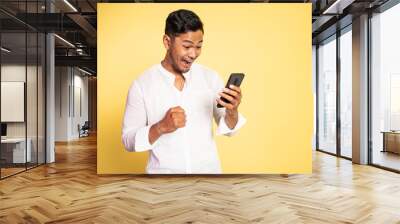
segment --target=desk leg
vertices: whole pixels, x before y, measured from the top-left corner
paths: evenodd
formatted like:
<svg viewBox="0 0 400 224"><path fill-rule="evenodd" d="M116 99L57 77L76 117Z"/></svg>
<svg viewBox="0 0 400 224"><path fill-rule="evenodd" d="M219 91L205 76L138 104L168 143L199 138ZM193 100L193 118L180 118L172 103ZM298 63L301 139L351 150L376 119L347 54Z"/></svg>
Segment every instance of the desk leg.
<svg viewBox="0 0 400 224"><path fill-rule="evenodd" d="M383 150L380 152L386 152L386 135L387 134L383 133Z"/></svg>

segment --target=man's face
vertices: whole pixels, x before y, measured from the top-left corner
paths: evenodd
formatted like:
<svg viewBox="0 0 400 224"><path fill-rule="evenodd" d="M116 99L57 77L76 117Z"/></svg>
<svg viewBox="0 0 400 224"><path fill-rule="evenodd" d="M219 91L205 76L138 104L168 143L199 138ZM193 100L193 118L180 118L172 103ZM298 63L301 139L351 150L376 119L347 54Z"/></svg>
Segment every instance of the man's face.
<svg viewBox="0 0 400 224"><path fill-rule="evenodd" d="M186 33L180 34L174 37L170 37L166 35L164 37L164 42L170 62L174 70L181 73L185 73L188 72L192 64L197 58L201 53L202 44L203 40L203 32L200 30L193 32L191 31Z"/></svg>

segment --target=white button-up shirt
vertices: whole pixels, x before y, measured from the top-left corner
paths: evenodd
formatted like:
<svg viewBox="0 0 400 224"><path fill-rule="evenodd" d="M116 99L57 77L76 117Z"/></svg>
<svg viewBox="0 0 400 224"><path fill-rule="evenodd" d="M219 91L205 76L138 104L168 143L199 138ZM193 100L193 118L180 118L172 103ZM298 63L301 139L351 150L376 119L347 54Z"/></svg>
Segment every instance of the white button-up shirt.
<svg viewBox="0 0 400 224"><path fill-rule="evenodd" d="M183 174L190 173L205 173L210 174L221 173L220 161L213 136L212 122L213 117L218 125L217 134L230 136L245 124L246 120L239 112L239 118L235 127L231 129L225 124L225 108L217 108L216 99L224 87L224 83L217 73L199 64L193 64L188 72L183 74L185 81L182 91L178 90L174 85L175 75L166 70L160 63L149 68L133 82L128 92L122 130L122 140L126 150L138 152L150 150L150 154L146 169L147 173ZM179 128L173 132L161 135L152 145L149 141L149 131L151 126L163 119L169 108L179 106L184 109L186 116L186 124L184 128Z"/></svg>

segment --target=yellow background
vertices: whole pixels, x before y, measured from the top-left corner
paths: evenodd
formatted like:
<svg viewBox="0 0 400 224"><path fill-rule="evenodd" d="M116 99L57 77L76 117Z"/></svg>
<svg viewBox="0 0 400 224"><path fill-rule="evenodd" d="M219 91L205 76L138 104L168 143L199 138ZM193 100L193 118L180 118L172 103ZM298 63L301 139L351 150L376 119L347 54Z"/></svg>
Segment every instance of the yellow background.
<svg viewBox="0 0 400 224"><path fill-rule="evenodd" d="M125 151L121 141L121 129L126 97L129 86L143 71L164 58L165 52L162 40L167 15L174 10L183 8L193 10L203 21L205 30L202 54L196 62L216 70L226 82L231 72L244 72L246 76L241 86L243 93L242 103L239 110L247 119L246 125L233 137L217 136L216 139L224 173L310 173L312 168L312 143L313 109L311 58L311 4L265 4L261 3L185 4L159 4L153 3L131 4L104 4L98 4L98 137L97 170L99 174L144 173L148 152L136 153Z"/></svg>

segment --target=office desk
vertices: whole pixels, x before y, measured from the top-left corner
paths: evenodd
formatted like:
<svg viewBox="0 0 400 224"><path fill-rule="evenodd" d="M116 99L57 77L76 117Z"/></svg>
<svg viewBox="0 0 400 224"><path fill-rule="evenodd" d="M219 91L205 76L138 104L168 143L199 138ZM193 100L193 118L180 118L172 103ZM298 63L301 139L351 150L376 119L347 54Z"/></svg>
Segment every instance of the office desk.
<svg viewBox="0 0 400 224"><path fill-rule="evenodd" d="M1 139L1 156L6 162L7 163L20 163L31 162L31 146L32 142L30 138L27 138L27 142L26 153L25 152L25 138L7 138L5 139Z"/></svg>
<svg viewBox="0 0 400 224"><path fill-rule="evenodd" d="M400 132L384 131L386 132L380 132L383 133L383 148L382 152L390 152L400 154Z"/></svg>

